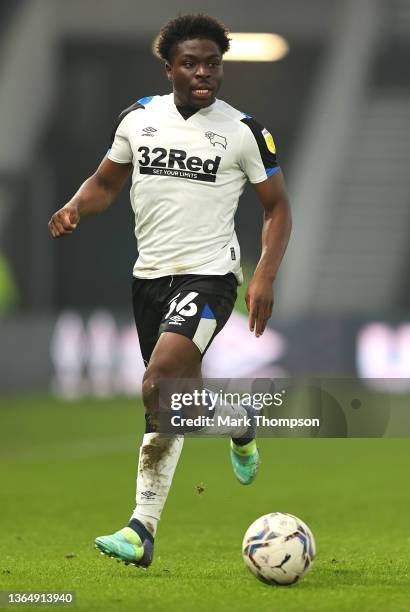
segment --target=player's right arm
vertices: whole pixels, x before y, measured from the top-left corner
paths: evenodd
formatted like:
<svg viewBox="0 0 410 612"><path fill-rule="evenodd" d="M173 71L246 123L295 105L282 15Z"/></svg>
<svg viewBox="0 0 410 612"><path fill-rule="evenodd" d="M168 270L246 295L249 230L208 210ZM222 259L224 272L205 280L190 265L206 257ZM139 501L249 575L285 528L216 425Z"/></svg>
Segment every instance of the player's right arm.
<svg viewBox="0 0 410 612"><path fill-rule="evenodd" d="M132 163L117 163L105 157L98 168L95 173L84 182L76 193L65 206L53 214L48 224L51 235L55 238L72 233L76 228L81 218L88 215L98 214L106 210L112 203L120 192L132 169Z"/></svg>

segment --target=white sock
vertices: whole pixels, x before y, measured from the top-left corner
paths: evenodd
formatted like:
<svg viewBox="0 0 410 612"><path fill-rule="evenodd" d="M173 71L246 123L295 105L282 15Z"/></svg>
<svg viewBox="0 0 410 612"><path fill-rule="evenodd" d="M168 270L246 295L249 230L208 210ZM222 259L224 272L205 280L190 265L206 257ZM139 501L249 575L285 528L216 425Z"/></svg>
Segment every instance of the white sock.
<svg viewBox="0 0 410 612"><path fill-rule="evenodd" d="M206 435L221 436L228 435L232 438L240 438L247 432L248 428L246 421L248 414L245 407L240 404L233 404L225 403L221 401L217 401L214 408L213 419L213 425L206 425L196 432L190 435L194 435L196 434L200 436ZM207 390L213 402L218 395L211 391ZM229 417L227 424L221 424L221 419L225 419L225 417Z"/></svg>
<svg viewBox="0 0 410 612"><path fill-rule="evenodd" d="M146 433L140 449L137 480L136 507L131 517L140 521L155 538L157 525L167 498L174 474L181 452L185 436L179 435L170 437L155 433Z"/></svg>

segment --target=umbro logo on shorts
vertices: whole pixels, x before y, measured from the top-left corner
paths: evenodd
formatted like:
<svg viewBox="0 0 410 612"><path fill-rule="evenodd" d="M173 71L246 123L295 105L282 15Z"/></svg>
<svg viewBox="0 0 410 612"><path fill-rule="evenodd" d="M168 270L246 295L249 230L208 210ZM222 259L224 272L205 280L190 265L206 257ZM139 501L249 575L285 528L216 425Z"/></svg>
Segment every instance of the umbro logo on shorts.
<svg viewBox="0 0 410 612"><path fill-rule="evenodd" d="M178 323L186 321L185 320L185 319L179 315L175 315L171 317L170 316L170 321L175 322L173 323Z"/></svg>

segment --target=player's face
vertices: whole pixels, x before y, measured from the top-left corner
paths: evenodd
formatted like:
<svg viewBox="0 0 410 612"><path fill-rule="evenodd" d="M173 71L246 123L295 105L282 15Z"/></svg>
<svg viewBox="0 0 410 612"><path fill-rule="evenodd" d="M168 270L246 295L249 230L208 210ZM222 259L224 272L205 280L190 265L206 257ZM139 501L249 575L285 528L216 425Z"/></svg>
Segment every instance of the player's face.
<svg viewBox="0 0 410 612"><path fill-rule="evenodd" d="M173 83L174 99L176 105L189 105L199 109L208 106L214 102L216 94L220 87L223 75L222 56L218 45L213 41L205 39L194 39L184 41L176 45L172 62L166 64L167 77Z"/></svg>

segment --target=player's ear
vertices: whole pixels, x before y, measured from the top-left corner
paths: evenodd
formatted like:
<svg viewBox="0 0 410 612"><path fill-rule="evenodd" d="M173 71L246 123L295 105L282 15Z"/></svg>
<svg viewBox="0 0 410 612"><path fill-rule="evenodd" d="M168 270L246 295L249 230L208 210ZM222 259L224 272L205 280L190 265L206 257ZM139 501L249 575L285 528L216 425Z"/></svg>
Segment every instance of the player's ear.
<svg viewBox="0 0 410 612"><path fill-rule="evenodd" d="M172 67L170 63L168 62L166 62L165 65L165 69L166 75L168 79L168 80L172 82Z"/></svg>

